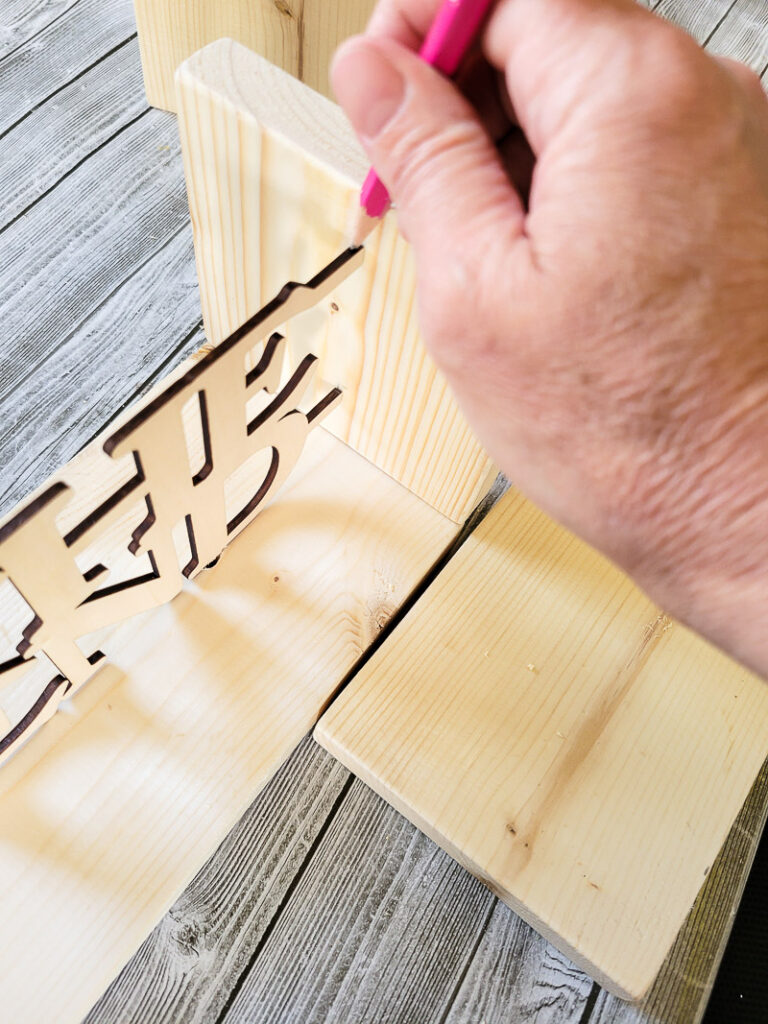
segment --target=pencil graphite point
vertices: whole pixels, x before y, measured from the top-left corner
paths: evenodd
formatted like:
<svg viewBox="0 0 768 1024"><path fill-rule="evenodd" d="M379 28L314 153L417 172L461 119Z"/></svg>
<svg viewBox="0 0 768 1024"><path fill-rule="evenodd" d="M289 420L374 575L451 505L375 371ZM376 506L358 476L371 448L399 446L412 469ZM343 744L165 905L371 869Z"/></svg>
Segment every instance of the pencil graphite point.
<svg viewBox="0 0 768 1024"><path fill-rule="evenodd" d="M347 240L349 247L357 247L361 245L367 237L380 223L379 219L369 216L364 207L360 206L354 209L350 216L350 222L347 233Z"/></svg>

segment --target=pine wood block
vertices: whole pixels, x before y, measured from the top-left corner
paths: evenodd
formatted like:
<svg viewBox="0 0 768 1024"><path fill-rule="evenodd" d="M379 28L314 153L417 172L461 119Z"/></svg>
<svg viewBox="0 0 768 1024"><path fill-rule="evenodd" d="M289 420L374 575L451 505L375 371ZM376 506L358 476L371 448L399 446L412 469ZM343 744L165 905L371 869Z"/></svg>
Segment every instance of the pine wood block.
<svg viewBox="0 0 768 1024"><path fill-rule="evenodd" d="M174 602L107 631L100 643L110 662L71 702L70 714L60 713L0 770L0 888L3 910L0 926L0 1002L3 1019L31 1024L78 1022L249 805L254 796L312 725L339 681L454 536L455 526L319 427L312 435L278 502L265 510L230 546L215 569L198 577Z"/></svg>
<svg viewBox="0 0 768 1024"><path fill-rule="evenodd" d="M375 5L374 0L210 0L134 0L147 99L150 105L176 111L174 74L179 64L196 51L221 37L231 37L246 45L324 95L330 95L329 69L334 50L348 36L362 32Z"/></svg>
<svg viewBox="0 0 768 1024"><path fill-rule="evenodd" d="M639 999L651 985L768 753L768 686L666 616L609 563L512 491L496 506L408 616L324 716L314 733L318 741L465 865L524 918L613 993Z"/></svg>
<svg viewBox="0 0 768 1024"><path fill-rule="evenodd" d="M288 280L304 280L346 247L359 219L359 192L368 164L341 109L242 46L223 39L191 57L178 71L179 117L206 333L216 343L240 325ZM394 212L367 236L364 268L326 299L323 333L313 332L313 350L319 357L318 386L331 381L344 389L344 403L326 420L326 428L455 522L464 522L496 473L422 344L418 326L415 273L411 249L398 233ZM302 330L317 323L292 324L286 335L297 358L307 349Z"/></svg>

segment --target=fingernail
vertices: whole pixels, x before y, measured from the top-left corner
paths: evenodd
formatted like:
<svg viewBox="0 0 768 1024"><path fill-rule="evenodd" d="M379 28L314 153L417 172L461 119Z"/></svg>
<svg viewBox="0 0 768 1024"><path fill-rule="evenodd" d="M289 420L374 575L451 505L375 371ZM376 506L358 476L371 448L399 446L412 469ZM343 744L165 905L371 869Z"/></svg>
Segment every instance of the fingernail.
<svg viewBox="0 0 768 1024"><path fill-rule="evenodd" d="M371 141L377 137L396 114L405 97L405 82L402 75L376 45L362 36L349 41L342 46L335 57L331 74L334 91L357 133L364 138Z"/></svg>

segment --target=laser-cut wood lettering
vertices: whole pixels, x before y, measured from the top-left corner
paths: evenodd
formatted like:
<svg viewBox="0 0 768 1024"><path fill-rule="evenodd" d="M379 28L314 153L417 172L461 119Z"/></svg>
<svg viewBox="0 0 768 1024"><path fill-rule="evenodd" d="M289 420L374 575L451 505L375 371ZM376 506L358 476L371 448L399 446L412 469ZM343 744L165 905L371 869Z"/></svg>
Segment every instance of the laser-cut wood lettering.
<svg viewBox="0 0 768 1024"><path fill-rule="evenodd" d="M76 494L66 480L55 480L0 525L0 583L7 578L32 611L32 619L23 624L13 653L0 662L0 687L38 668L43 654L56 671L22 717L0 740L0 761L6 758L54 712L59 703L91 678L102 657L87 635L174 599L185 582L214 560L278 490L298 460L309 432L341 401L341 390L331 386L306 413L297 407L314 377L316 357L307 354L283 383L287 346L276 328L315 305L363 263L362 249L348 249L306 285L291 284L225 341L167 383L160 392L126 418L103 442L103 449L113 460L133 460L134 470L127 481L99 499L98 504L72 528L63 532L57 522ZM90 562L88 555L108 530L119 527L121 540L108 554ZM260 451L268 456L252 473L240 473ZM244 476L233 491L230 483L237 475ZM187 547L179 544L179 525Z"/></svg>

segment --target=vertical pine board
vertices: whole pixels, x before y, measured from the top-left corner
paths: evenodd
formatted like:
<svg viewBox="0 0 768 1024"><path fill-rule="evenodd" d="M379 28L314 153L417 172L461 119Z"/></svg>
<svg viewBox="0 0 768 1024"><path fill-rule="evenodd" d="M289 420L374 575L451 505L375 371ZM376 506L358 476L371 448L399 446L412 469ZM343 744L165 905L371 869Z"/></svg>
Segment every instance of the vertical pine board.
<svg viewBox="0 0 768 1024"><path fill-rule="evenodd" d="M245 45L323 94L330 95L328 72L332 56L337 46L348 36L362 31L375 4L375 0L203 0L134 0L147 96L150 105L176 111L174 75L179 65L197 50L223 37L229 37Z"/></svg>
<svg viewBox="0 0 768 1024"><path fill-rule="evenodd" d="M359 209L359 191L368 164L339 108L238 44L222 39L186 61L178 73L180 125L206 331L213 342L220 341L277 292L287 279L302 280L347 247ZM317 346L319 377L345 388L345 402L325 423L328 429L454 522L463 523L495 476L491 462L464 419L446 383L424 349L418 327L415 272L411 250L399 234L393 212L367 237L365 266L328 299L326 327ZM295 327L286 334L296 351L303 351L302 333Z"/></svg>

